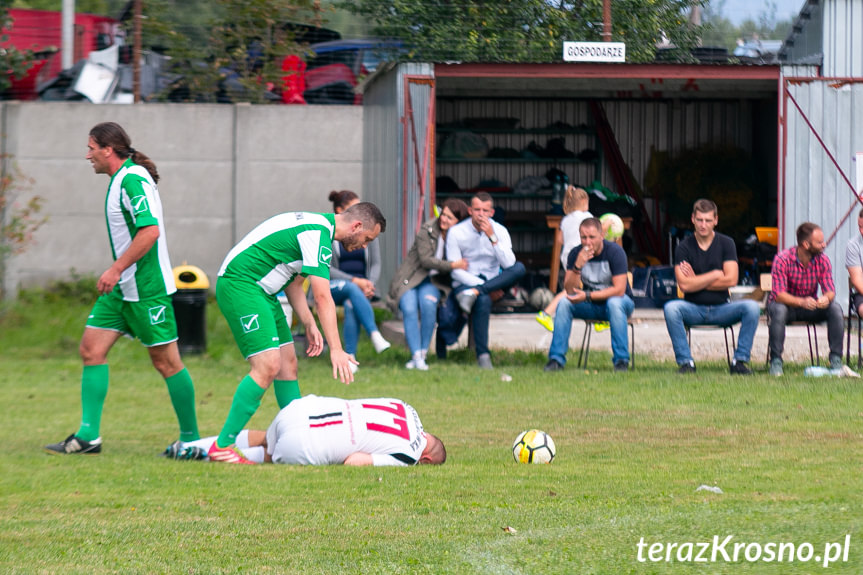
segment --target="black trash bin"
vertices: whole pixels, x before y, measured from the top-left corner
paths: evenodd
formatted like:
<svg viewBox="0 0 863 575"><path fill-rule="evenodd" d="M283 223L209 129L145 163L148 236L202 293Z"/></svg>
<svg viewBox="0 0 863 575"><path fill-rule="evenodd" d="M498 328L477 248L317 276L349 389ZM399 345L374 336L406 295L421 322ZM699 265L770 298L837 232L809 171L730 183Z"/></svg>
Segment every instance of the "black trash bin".
<svg viewBox="0 0 863 575"><path fill-rule="evenodd" d="M206 308L209 284L207 276L199 267L184 264L173 269L177 290L173 295L173 306L177 325L179 350L181 354L198 354L206 351Z"/></svg>

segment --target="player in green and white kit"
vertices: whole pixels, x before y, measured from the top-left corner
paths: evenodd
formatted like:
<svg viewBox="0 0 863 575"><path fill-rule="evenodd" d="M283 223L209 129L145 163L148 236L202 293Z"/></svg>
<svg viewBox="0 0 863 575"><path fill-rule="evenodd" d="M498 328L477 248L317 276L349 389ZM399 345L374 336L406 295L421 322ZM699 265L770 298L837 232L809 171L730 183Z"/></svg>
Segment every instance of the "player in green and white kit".
<svg viewBox="0 0 863 575"><path fill-rule="evenodd" d="M106 174L111 178L105 202L105 211L114 264L99 277L97 288L100 294L87 321L79 351L84 364L82 378L82 419L79 429L65 440L45 447L49 453L95 454L101 452L100 422L109 383L107 356L114 343L123 335L138 338L147 348L154 367L165 379L180 428L180 441L199 439L195 408L194 384L180 357L171 295L176 289L167 249L161 203L156 184L159 178L156 167L148 157L132 148L130 138L119 124L108 122L96 125L89 133L87 157L97 174Z"/></svg>
<svg viewBox="0 0 863 575"><path fill-rule="evenodd" d="M243 355L250 364L250 373L239 383L226 421L219 436L209 451L210 460L233 463L252 463L234 448L237 435L254 415L266 390L273 384L280 408L299 396L297 381L297 361L290 330L276 296L284 290L293 308L306 326L310 344L308 355L318 355L322 351L323 341L306 302L302 287L303 276L308 278L323 332L329 345L334 377L347 384L354 380L349 364L355 363L341 346L334 303L330 292L329 275L332 242L337 239L350 250L363 248L385 230L386 221L376 205L367 202L358 204L339 214L294 212L277 215L256 227L229 252L220 269L216 287L217 300Z"/></svg>

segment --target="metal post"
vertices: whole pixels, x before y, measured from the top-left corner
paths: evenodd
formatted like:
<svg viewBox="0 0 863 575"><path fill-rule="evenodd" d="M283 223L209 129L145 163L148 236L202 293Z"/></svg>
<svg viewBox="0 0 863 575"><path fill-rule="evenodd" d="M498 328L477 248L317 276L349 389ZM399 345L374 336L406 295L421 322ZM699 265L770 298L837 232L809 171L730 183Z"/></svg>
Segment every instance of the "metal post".
<svg viewBox="0 0 863 575"><path fill-rule="evenodd" d="M62 0L61 27L61 63L63 71L70 68L74 65L74 31L75 9L75 0Z"/></svg>
<svg viewBox="0 0 863 575"><path fill-rule="evenodd" d="M140 76L141 72L140 68L141 50L142 43L141 34L142 6L142 0L134 0L134 9L133 24L134 30L133 53L133 90L134 102L138 104L141 100L140 85Z"/></svg>

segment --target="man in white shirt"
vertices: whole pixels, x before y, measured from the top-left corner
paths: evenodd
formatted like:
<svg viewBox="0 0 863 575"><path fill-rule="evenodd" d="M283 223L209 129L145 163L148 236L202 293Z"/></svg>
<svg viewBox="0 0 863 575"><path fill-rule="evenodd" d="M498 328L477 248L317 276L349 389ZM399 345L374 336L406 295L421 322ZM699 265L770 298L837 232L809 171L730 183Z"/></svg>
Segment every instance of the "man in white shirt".
<svg viewBox="0 0 863 575"><path fill-rule="evenodd" d="M492 303L491 294L499 290L503 291L515 285L526 273L524 265L516 260L510 236L506 228L492 219L494 211L492 198L487 192L478 192L471 200L469 211L471 217L450 228L446 241L446 259L452 261L464 259L468 264L467 269L454 269L451 273L453 284L453 292L440 310L438 331L440 335L437 345L454 343L464 326L465 320L461 312L470 315L478 363L482 369L493 368L488 347L489 322ZM438 349L439 358L442 350Z"/></svg>
<svg viewBox="0 0 863 575"><path fill-rule="evenodd" d="M308 395L292 401L278 413L267 431L257 430L242 431L237 438L237 447L247 459L256 463L298 464L305 465L406 466L420 464L443 464L446 459L446 449L438 437L424 431L420 418L414 408L402 401L394 398L348 399ZM185 443L177 442L165 451L165 456L177 459L206 459L208 450L216 438L211 437Z"/></svg>

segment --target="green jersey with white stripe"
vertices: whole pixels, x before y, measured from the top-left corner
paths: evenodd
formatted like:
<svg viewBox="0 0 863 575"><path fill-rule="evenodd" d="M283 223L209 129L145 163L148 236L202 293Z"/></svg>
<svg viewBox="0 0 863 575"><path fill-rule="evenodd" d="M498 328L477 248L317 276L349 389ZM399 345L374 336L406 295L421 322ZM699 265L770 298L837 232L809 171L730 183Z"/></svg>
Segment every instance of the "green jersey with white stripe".
<svg viewBox="0 0 863 575"><path fill-rule="evenodd" d="M124 300L133 302L172 294L177 290L167 249L166 234L161 203L157 187L147 170L127 159L111 179L105 202L105 212L113 259L117 259L128 250L138 230L143 227L155 225L159 227L159 238L152 248L141 258L122 272L120 280L115 288L120 291Z"/></svg>
<svg viewBox="0 0 863 575"><path fill-rule="evenodd" d="M219 277L252 281L261 287L266 294L274 295L281 291L299 274L306 276L311 275L329 279L333 236L335 232L335 215L304 212L289 212L272 217L259 225L245 236L227 255L218 273Z"/></svg>

